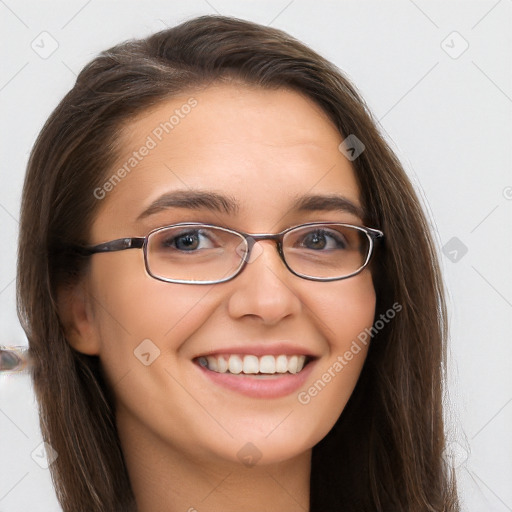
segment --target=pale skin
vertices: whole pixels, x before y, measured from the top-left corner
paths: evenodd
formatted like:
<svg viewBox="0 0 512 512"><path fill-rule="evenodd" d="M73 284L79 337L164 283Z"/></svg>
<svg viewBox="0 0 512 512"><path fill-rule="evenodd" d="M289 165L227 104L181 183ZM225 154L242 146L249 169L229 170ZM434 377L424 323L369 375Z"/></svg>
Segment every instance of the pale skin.
<svg viewBox="0 0 512 512"><path fill-rule="evenodd" d="M235 280L213 285L170 284L155 280L145 272L142 249L93 255L87 275L63 302L63 317L68 325L68 340L76 350L99 356L116 399L116 417L120 438L139 512L211 512L258 511L301 512L309 510L311 448L327 434L340 415L357 382L367 352L366 346L306 405L299 403L296 391L284 397L261 400L213 385L198 371L193 358L214 348L283 342L297 343L318 355L313 374L299 391L309 388L343 354L361 331L372 326L375 310L375 292L369 268L348 279L330 282L315 282L300 278L287 271L272 241L259 242L258 256ZM151 229L179 222L206 222L250 233L275 233L291 226L315 221L342 222L363 226L362 219L350 212L335 210L298 211L293 205L296 198L305 194L326 195L339 194L360 207L360 192L351 163L337 149L343 138L319 107L312 101L291 90L265 90L244 85L224 84L197 90L161 103L130 123L121 141L123 150L120 165L145 142L154 129L193 95L198 105L104 198L90 233L91 245L127 236L145 236ZM200 208L168 208L137 221L137 217L162 193L178 190L212 191L234 199L239 206L235 214ZM133 353L144 339L150 339L161 354L147 367ZM262 455L255 466L247 467L236 454L250 441Z"/></svg>

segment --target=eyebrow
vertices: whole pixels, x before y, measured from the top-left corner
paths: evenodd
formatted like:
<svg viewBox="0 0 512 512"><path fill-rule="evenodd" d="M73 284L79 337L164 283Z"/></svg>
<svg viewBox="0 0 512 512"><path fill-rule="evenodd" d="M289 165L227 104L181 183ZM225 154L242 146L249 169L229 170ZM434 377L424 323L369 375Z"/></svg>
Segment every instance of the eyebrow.
<svg viewBox="0 0 512 512"><path fill-rule="evenodd" d="M138 216L137 221L141 220L159 212L172 208L182 208L194 210L200 209L204 209L231 214L237 213L240 208L240 204L235 198L223 195L210 191L188 190L182 190L165 193L149 205L150 206ZM344 196L336 194L324 195L307 195L295 196L293 206L290 211L339 211L353 214L362 220L367 217L365 210Z"/></svg>
<svg viewBox="0 0 512 512"><path fill-rule="evenodd" d="M137 221L141 220L149 216L170 208L200 209L204 209L233 214L239 210L239 203L233 198L208 191L200 191L184 190L166 193L158 198L145 210L138 216Z"/></svg>
<svg viewBox="0 0 512 512"><path fill-rule="evenodd" d="M336 194L332 194L330 195L303 195L296 198L295 209L302 211L339 211L352 214L358 217L362 220L366 218L366 212L364 208L356 204L344 196Z"/></svg>

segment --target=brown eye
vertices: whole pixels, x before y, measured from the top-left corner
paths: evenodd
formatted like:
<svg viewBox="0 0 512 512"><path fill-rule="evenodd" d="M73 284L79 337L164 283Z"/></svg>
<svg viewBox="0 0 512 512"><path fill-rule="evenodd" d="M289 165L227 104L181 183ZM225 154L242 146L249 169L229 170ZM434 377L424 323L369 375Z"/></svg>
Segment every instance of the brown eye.
<svg viewBox="0 0 512 512"><path fill-rule="evenodd" d="M321 230L317 229L304 235L300 243L301 246L311 250L336 249L342 249L346 248L346 245L341 234L331 230Z"/></svg>
<svg viewBox="0 0 512 512"><path fill-rule="evenodd" d="M210 249L216 247L215 238L214 234L211 230L201 229L182 229L180 230L171 230L161 233L161 238L159 242L160 248L166 250L174 250L186 252L195 252L199 250Z"/></svg>
<svg viewBox="0 0 512 512"><path fill-rule="evenodd" d="M198 234L194 233L187 234L178 236L180 237L175 237L172 241L172 245L174 245L177 249L186 251L191 250L197 249L200 242Z"/></svg>

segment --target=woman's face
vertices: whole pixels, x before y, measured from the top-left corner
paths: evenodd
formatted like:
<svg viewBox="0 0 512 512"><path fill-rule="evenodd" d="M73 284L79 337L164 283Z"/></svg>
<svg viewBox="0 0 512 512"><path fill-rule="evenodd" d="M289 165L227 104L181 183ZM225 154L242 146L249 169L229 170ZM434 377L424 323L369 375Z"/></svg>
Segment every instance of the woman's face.
<svg viewBox="0 0 512 512"><path fill-rule="evenodd" d="M81 351L99 356L116 400L117 421L121 433L130 432L157 447L186 455L189 460L273 463L303 454L324 437L336 422L355 386L368 349L364 344L350 360L343 357L359 334L373 324L376 295L369 269L343 281L317 282L296 277L282 263L273 241L268 240L257 243L243 272L231 281L210 285L173 284L159 281L147 275L141 248L94 255L84 283L86 303L73 344ZM275 233L302 223L324 221L364 225L361 218L320 197L338 195L360 207L361 196L351 164L337 148L343 139L316 103L290 90L267 90L239 85L220 85L177 97L146 112L127 126L121 139L122 156L106 178L117 175L96 194L102 204L91 230L91 244L124 237L146 236L152 229L180 222L203 222L249 233ZM219 374L198 364L207 355L228 359L231 355L276 356L308 355L314 358L302 371L263 377ZM319 198L299 210L297 201L312 196ZM224 201L205 200L197 194L221 195Z"/></svg>

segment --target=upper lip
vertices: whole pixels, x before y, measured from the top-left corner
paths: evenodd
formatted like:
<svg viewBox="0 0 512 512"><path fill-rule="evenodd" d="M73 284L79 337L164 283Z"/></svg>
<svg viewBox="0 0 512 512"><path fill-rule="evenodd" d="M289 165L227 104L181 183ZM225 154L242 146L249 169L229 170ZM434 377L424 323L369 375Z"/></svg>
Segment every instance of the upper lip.
<svg viewBox="0 0 512 512"><path fill-rule="evenodd" d="M286 343L265 344L251 345L246 344L239 346L235 346L211 349L211 350L203 352L197 354L194 358L212 356L237 354L238 355L254 355L260 357L266 355L305 355L311 358L315 358L319 357L308 348Z"/></svg>

